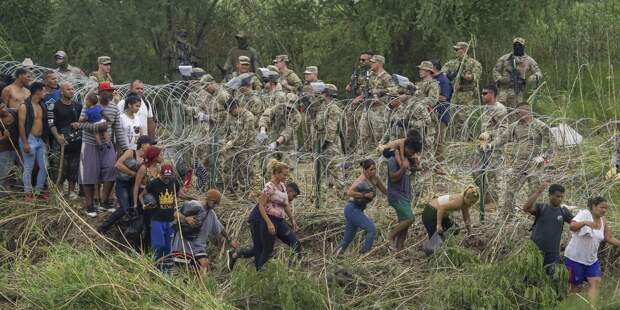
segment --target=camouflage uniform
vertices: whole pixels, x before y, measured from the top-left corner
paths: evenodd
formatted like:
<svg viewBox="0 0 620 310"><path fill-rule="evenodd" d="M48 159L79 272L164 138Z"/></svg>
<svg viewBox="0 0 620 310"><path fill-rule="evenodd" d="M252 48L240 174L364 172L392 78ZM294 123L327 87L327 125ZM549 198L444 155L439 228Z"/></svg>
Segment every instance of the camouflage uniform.
<svg viewBox="0 0 620 310"><path fill-rule="evenodd" d="M513 142L512 149L513 162L511 169L507 171L507 175L506 190L504 196L504 207L501 211L506 215L512 215L514 212L514 204L515 196L527 181L530 194L540 185L543 172L543 162L538 163L533 159L545 155L543 148L544 141L549 145L550 132L548 126L543 122L535 118L528 124L518 121L509 125L490 145L496 148L503 145L508 142Z"/></svg>
<svg viewBox="0 0 620 310"><path fill-rule="evenodd" d="M495 203L499 202L499 186L498 173L501 168L502 158L502 152L500 148L488 151L485 155L482 150L477 150L475 157L476 166L472 174L476 185L481 189L483 184L482 173L482 167L486 172L486 192L485 201ZM503 104L497 102L490 105L486 105L485 109L481 117L481 132L489 134L489 138L485 143L493 143L498 140L501 133L506 127L506 123L507 110ZM486 154L486 162L483 161Z"/></svg>
<svg viewBox="0 0 620 310"><path fill-rule="evenodd" d="M324 98L320 97L317 101L316 113L314 113L313 127L315 136L314 140L316 142L320 156L322 171L328 173L328 184L342 187L343 178L341 168L336 166L335 160L341 156L341 143L339 133L339 127L341 115L341 109L337 106L335 102L326 103Z"/></svg>
<svg viewBox="0 0 620 310"><path fill-rule="evenodd" d="M435 107L439 99L440 90L438 80L433 79L419 81L415 84L416 88L416 92L415 97L411 100L415 100L417 104L430 110ZM425 158L433 158L433 152L430 150L435 150L438 146L434 145L437 141L438 129L440 123L436 113L430 113L429 117L431 118L433 123L429 130L426 131L426 136L424 137L426 153L425 154Z"/></svg>
<svg viewBox="0 0 620 310"><path fill-rule="evenodd" d="M232 73L231 78L231 79L239 76L243 74L249 74L251 77L251 81L252 89L255 91L261 91L263 87L263 85L259 78L256 74L251 72L245 73L239 73L235 71L235 72Z"/></svg>
<svg viewBox="0 0 620 310"><path fill-rule="evenodd" d="M243 108L238 116L229 115L226 123L227 131L227 141L232 141L231 145L223 147L220 156L220 167L219 172L226 188L235 187L238 183L240 191L246 191L250 189L254 178L253 148L255 147L255 117L248 111Z"/></svg>
<svg viewBox="0 0 620 310"><path fill-rule="evenodd" d="M304 152L313 152L313 141L312 143L313 131L311 121L308 115L308 109L310 105L315 104L317 99L316 95L313 90L310 82L305 81L302 88L302 92L298 101L298 107L300 111L304 111L301 114L301 124L299 125L297 134L299 143L299 149ZM317 84L318 83L323 81L317 80Z"/></svg>
<svg viewBox="0 0 620 310"><path fill-rule="evenodd" d="M277 140L280 136L284 137L284 144L278 145L277 150L276 158L287 163L291 169L296 166L294 162L292 162L290 155L297 150L297 141L296 132L300 125L302 117L300 112L294 107L294 103L290 102L280 103L264 111L260 118L258 126L259 129L265 127L267 130L269 137L269 143L272 143Z"/></svg>
<svg viewBox="0 0 620 310"><path fill-rule="evenodd" d="M346 140L346 149L348 154L352 154L358 145L359 136L360 120L363 114L364 108L362 105L347 105L344 113L345 117L343 129ZM356 87L353 94L353 98L359 96L363 96L365 91L369 88L370 70L366 67L357 67L351 77L351 86L355 80Z"/></svg>
<svg viewBox="0 0 620 310"><path fill-rule="evenodd" d="M301 80L293 70L287 68L282 71L284 72L280 72L280 81L286 81L286 85L282 84L282 87L285 92L289 92L298 93L298 91L302 85L302 81Z"/></svg>
<svg viewBox="0 0 620 310"><path fill-rule="evenodd" d="M449 61L441 68L450 79L454 86L454 92L451 101L451 106L452 124L457 127L455 132L460 132L465 128L460 128L466 121L468 117L468 110L459 111L463 105L470 107L479 104L479 93L478 88L479 82L482 72L482 66L478 61L471 57L465 55L462 61L456 58ZM472 81L465 80L463 76L470 73L473 77Z"/></svg>
<svg viewBox="0 0 620 310"><path fill-rule="evenodd" d="M111 75L109 73L105 74L101 74L97 71L93 71L90 75L89 77L90 79L99 83L104 82L113 82L112 79Z"/></svg>
<svg viewBox="0 0 620 310"><path fill-rule="evenodd" d="M230 49L229 53L223 68L227 72L233 72L237 65L239 61L239 56L246 56L250 58L250 71L255 72L260 66L258 60L258 56L257 51L253 48L248 46L247 48L243 49L238 47L234 47Z"/></svg>
<svg viewBox="0 0 620 310"><path fill-rule="evenodd" d="M369 81L369 91L372 98L365 98L364 107L360 121L360 127L359 131L360 135L359 147L358 150L360 154L366 154L375 148L381 140L386 129L386 121L387 113L386 106L388 102L387 94L391 94L395 95L397 93L395 85L390 74L383 70L379 73L372 72Z"/></svg>
<svg viewBox="0 0 620 310"><path fill-rule="evenodd" d="M267 107L267 103L260 98L256 93L251 91L246 93L241 93L243 92L238 91L235 97L238 101L240 106L249 111L254 115L261 115L265 111ZM256 119L255 126L258 125L258 119Z"/></svg>
<svg viewBox="0 0 620 310"><path fill-rule="evenodd" d="M528 82L533 80L531 79L541 80L543 76L542 72L536 61L528 55L520 56L514 56L511 52L499 58L493 70L493 77L498 86L499 92L498 97L498 101L503 102L509 108L516 108L520 103L524 101L524 95ZM516 67L519 77L523 82L523 87L515 92L515 87L511 78L511 74L513 70L513 60Z"/></svg>

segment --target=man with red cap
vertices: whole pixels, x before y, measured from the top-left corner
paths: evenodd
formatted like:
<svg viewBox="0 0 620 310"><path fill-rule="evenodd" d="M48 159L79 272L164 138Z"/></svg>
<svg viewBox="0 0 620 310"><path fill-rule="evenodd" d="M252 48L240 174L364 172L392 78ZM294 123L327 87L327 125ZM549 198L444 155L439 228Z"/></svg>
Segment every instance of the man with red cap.
<svg viewBox="0 0 620 310"><path fill-rule="evenodd" d="M154 251L158 269L164 272L172 272L172 267L171 246L172 238L174 233L173 229L175 209L177 202L177 197L184 197L182 185L175 176L174 169L171 164L163 164L161 167L160 176L147 184L146 190L141 193L141 199L147 193L153 196L156 202L150 211L150 244Z"/></svg>
<svg viewBox="0 0 620 310"><path fill-rule="evenodd" d="M110 196L114 183L115 177L115 166L117 150L123 152L128 149L128 143L127 138L122 129L119 112L117 107L113 100L113 94L114 88L110 82L101 82L98 88L98 101L97 105L102 107L103 118L107 121L98 124L94 124L87 122L83 122L78 125L83 132L79 171L79 183L83 185L85 197L85 207L88 216L95 217L97 214L95 208L98 207L102 210L106 210L113 213L115 209L112 202L108 200ZM105 130L110 138L115 137L110 141L100 141L96 137L97 133L104 132ZM94 191L98 184L103 184L103 189L101 193ZM82 109L80 119L87 119L86 109ZM101 205L96 207L94 197L100 197Z"/></svg>

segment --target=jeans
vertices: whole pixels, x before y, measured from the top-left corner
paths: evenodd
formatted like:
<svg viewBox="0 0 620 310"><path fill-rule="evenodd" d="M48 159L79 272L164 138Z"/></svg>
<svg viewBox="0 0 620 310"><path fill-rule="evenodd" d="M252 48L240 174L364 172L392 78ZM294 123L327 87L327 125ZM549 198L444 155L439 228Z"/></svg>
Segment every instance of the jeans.
<svg viewBox="0 0 620 310"><path fill-rule="evenodd" d="M377 234L375 224L365 215L364 210L355 206L353 202L349 201L344 209L345 223L345 230L343 239L340 245L341 252L345 251L354 238L359 228L360 228L366 231L365 239L360 253L365 253L371 249Z"/></svg>
<svg viewBox="0 0 620 310"><path fill-rule="evenodd" d="M115 185L115 189L117 200L119 206L101 226L103 229L107 229L114 224L124 216L133 206L133 190L134 180L125 181L117 179Z"/></svg>
<svg viewBox="0 0 620 310"><path fill-rule="evenodd" d="M35 160L38 166L38 172L36 182L36 191L39 192L43 190L46 179L47 167L46 158L47 148L45 142L39 137L28 135L28 143L30 147L30 151L27 155L24 151L22 139L19 140L19 145L23 158L23 163L24 167L23 174L24 192L28 193L32 192L32 186L31 181Z"/></svg>
<svg viewBox="0 0 620 310"><path fill-rule="evenodd" d="M151 246L155 253L155 257L157 261L157 267L164 272L171 272L173 263L171 255L171 249L172 237L174 233L173 227L173 222L151 220L150 234Z"/></svg>
<svg viewBox="0 0 620 310"><path fill-rule="evenodd" d="M262 221L251 221L249 222L252 241L252 247L250 248L239 249L237 252L238 257L245 258L255 257L255 264L256 266L256 261L259 255L258 254L262 252L262 246L260 236L260 223Z"/></svg>
<svg viewBox="0 0 620 310"><path fill-rule="evenodd" d="M265 263L271 258L276 237L284 243L292 248L295 253L298 257L301 257L301 245L295 234L285 222L283 219L270 217L271 221L275 227L276 233L275 235L271 235L268 230L266 223L263 221L259 221L260 239L259 246L260 252L256 251L255 247L255 254L258 254L258 257L255 257L255 265L257 270L260 270Z"/></svg>

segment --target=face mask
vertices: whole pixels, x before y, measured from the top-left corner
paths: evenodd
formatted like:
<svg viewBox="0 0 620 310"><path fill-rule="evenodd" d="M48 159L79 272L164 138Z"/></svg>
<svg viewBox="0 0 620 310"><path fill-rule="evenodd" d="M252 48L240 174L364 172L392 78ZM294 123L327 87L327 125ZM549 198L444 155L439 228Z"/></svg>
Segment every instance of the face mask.
<svg viewBox="0 0 620 310"><path fill-rule="evenodd" d="M247 49L248 45L248 43L246 39L238 39L238 47L241 49Z"/></svg>
<svg viewBox="0 0 620 310"><path fill-rule="evenodd" d="M515 43L513 46L513 55L516 56L523 56L524 54L524 52L525 46L519 43Z"/></svg>

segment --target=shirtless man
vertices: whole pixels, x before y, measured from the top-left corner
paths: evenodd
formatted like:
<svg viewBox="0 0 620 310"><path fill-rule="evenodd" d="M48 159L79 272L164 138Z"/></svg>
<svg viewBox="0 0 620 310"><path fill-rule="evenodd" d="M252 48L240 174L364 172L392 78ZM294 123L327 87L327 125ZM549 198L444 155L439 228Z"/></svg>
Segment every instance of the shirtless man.
<svg viewBox="0 0 620 310"><path fill-rule="evenodd" d="M47 150L46 142L44 140L48 135L46 127L47 123L45 111L42 105L42 99L44 95L44 85L39 82L35 82L30 85L30 91L31 95L24 104L20 105L18 111L19 145L23 158L23 175L24 191L26 194L26 201L33 201L32 188L32 174L35 161L37 162L38 168L35 191L35 195L40 195L43 190L46 178ZM45 200L47 199L46 194L40 197Z"/></svg>
<svg viewBox="0 0 620 310"><path fill-rule="evenodd" d="M9 108L14 109L18 109L19 106L26 101L26 99L30 96L30 92L27 87L31 84L32 78L30 71L23 67L15 70L15 82L3 89L2 94L1 93L2 100Z"/></svg>

